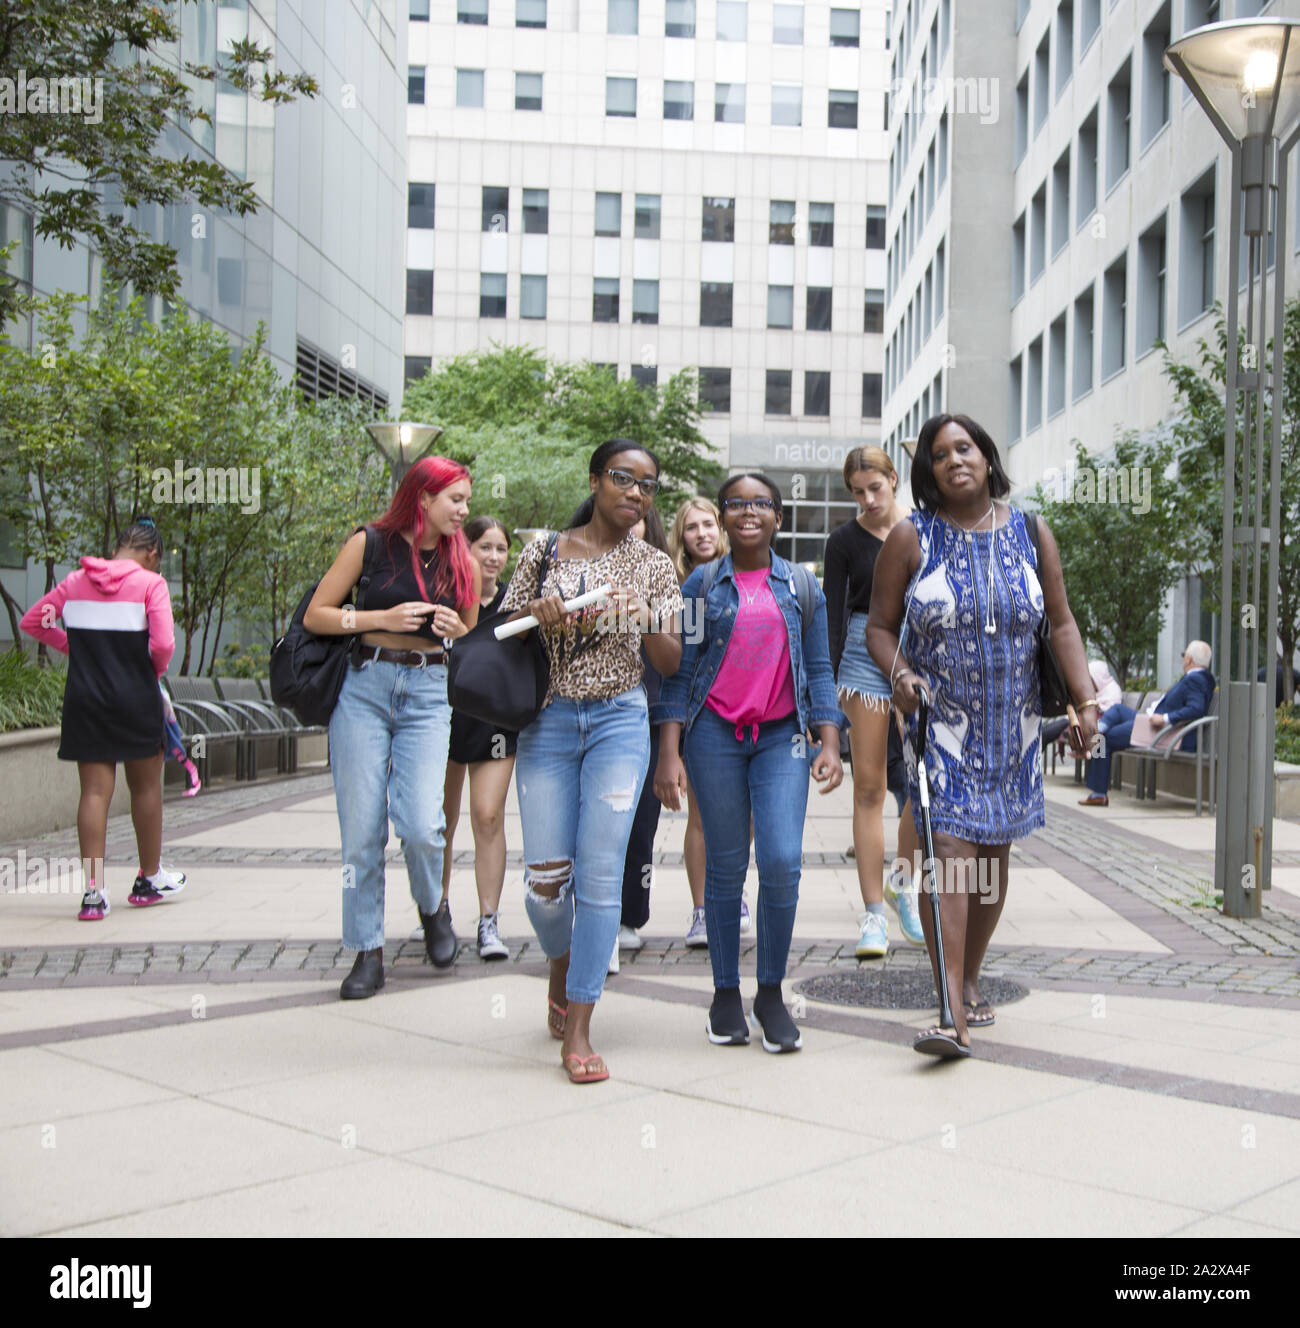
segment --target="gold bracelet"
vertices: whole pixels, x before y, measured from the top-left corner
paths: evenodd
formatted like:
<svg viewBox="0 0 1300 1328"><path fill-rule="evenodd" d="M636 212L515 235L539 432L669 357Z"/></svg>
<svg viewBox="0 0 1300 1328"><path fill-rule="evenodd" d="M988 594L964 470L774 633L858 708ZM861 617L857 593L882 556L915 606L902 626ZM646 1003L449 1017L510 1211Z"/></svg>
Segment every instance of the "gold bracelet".
<svg viewBox="0 0 1300 1328"><path fill-rule="evenodd" d="M1087 700L1079 704L1075 707L1077 711L1081 711L1090 707L1099 709L1099 703L1096 697Z"/></svg>

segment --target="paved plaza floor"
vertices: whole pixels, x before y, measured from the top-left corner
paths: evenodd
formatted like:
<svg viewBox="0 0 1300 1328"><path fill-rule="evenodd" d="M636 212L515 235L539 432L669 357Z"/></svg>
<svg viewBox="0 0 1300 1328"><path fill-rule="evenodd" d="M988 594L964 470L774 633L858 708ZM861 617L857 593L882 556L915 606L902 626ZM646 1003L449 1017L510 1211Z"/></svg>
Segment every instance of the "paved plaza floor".
<svg viewBox="0 0 1300 1328"><path fill-rule="evenodd" d="M938 1064L909 1050L933 1011L823 1004L799 989L809 978L858 973L882 987L925 969L924 953L902 944L863 971L853 956L860 900L849 844L850 791L810 799L803 878L788 985L805 1044L797 1056L709 1045L703 1031L711 987L707 953L683 949L690 904L680 852L685 816L663 816L645 947L610 978L592 1029L613 1079L587 1088L569 1084L545 1027L544 963L524 916L518 815L511 797L502 928L512 959L487 965L469 944L447 973L425 963L396 839L390 849L385 990L369 1001L340 1003L336 990L353 957L340 948L338 831L328 774L205 790L195 801L168 801L164 861L189 873L184 895L162 907L135 911L124 902L134 871L129 820L111 824L108 877L115 909L102 924L78 923L76 894L0 894L0 1235L606 1234L611 1235L1293 1235L1300 1231L1300 822L1276 822L1274 883L1258 921L1224 920L1211 899L1214 820L1170 799L1140 804L1123 792L1104 811L1077 808L1080 790L1064 770L1048 780L1048 827L1014 847L1006 907L985 971L1028 989L975 1036L972 1060ZM468 813L456 833L451 905L461 941L471 941L476 910ZM74 835L0 847L0 858L74 856ZM746 1000L753 991L753 938L741 957Z"/></svg>

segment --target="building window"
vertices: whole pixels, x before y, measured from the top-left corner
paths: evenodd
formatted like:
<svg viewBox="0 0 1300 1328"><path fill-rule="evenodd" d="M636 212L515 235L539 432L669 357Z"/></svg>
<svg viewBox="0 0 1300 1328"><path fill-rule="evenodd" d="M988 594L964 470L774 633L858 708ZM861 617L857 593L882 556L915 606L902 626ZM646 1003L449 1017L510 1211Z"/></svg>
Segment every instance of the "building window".
<svg viewBox="0 0 1300 1328"><path fill-rule="evenodd" d="M1050 35L1045 33L1035 53L1034 66L1034 132L1036 136L1046 122L1051 105L1050 84Z"/></svg>
<svg viewBox="0 0 1300 1328"><path fill-rule="evenodd" d="M516 26L523 28L547 28L547 0L516 0Z"/></svg>
<svg viewBox="0 0 1300 1328"><path fill-rule="evenodd" d="M742 0L717 0L717 40L722 41L730 41L743 42L747 40L747 4Z"/></svg>
<svg viewBox="0 0 1300 1328"><path fill-rule="evenodd" d="M1043 338L1039 336L1028 346L1027 359L1025 417L1025 433L1030 434L1042 424L1043 393Z"/></svg>
<svg viewBox="0 0 1300 1328"><path fill-rule="evenodd" d="M661 195L636 194L635 199L634 224L634 238L659 240L660 234Z"/></svg>
<svg viewBox="0 0 1300 1328"><path fill-rule="evenodd" d="M935 276L934 291L934 318L936 325L943 314L945 306L946 275L945 266L945 245L941 242L937 247L934 263Z"/></svg>
<svg viewBox="0 0 1300 1328"><path fill-rule="evenodd" d="M616 363L602 362L592 362L592 367L606 374L610 380L616 382L618 379L618 367Z"/></svg>
<svg viewBox="0 0 1300 1328"><path fill-rule="evenodd" d="M1063 312L1049 327L1048 352L1047 414L1049 419L1064 411L1066 402L1066 316Z"/></svg>
<svg viewBox="0 0 1300 1328"><path fill-rule="evenodd" d="M484 104L484 93L485 75L483 70L456 69L456 106L464 108L482 108Z"/></svg>
<svg viewBox="0 0 1300 1328"><path fill-rule="evenodd" d="M700 326L732 327L733 287L732 283L714 283L706 282L701 284L700 305Z"/></svg>
<svg viewBox="0 0 1300 1328"><path fill-rule="evenodd" d="M433 271L422 269L406 269L406 298L405 313L415 315L431 315L433 311Z"/></svg>
<svg viewBox="0 0 1300 1328"><path fill-rule="evenodd" d="M1107 100L1107 169L1106 180L1108 192L1129 171L1131 134L1131 96L1130 63L1126 62L1108 87Z"/></svg>
<svg viewBox="0 0 1300 1328"><path fill-rule="evenodd" d="M732 242L734 238L735 206L734 198L705 197L703 200L701 237L703 241L720 242Z"/></svg>
<svg viewBox="0 0 1300 1328"><path fill-rule="evenodd" d="M1211 167L1181 198L1180 270L1179 275L1179 323L1184 326L1209 309L1214 302L1215 282L1216 197L1214 167Z"/></svg>
<svg viewBox="0 0 1300 1328"><path fill-rule="evenodd" d="M549 195L547 190L531 189L523 189L522 194L523 230L525 234L548 234Z"/></svg>
<svg viewBox="0 0 1300 1328"><path fill-rule="evenodd" d="M1070 189L1070 151L1068 147L1054 165L1052 176L1052 253L1053 259L1068 243L1071 234Z"/></svg>
<svg viewBox="0 0 1300 1328"><path fill-rule="evenodd" d="M659 323L659 280L651 280L635 279L633 283L632 323L655 324Z"/></svg>
<svg viewBox="0 0 1300 1328"><path fill-rule="evenodd" d="M765 392L765 414L790 416L791 412L792 370L774 370L770 369L766 371Z"/></svg>
<svg viewBox="0 0 1300 1328"><path fill-rule="evenodd" d="M515 76L515 110L542 111L542 101L543 75L539 73L527 73L517 72Z"/></svg>
<svg viewBox="0 0 1300 1328"><path fill-rule="evenodd" d="M423 377L431 369L432 358L428 356L405 356L404 361L404 386L408 386Z"/></svg>
<svg viewBox="0 0 1300 1328"><path fill-rule="evenodd" d="M828 287L813 287L809 286L806 295L806 327L808 331L828 331L832 329L832 289Z"/></svg>
<svg viewBox="0 0 1300 1328"><path fill-rule="evenodd" d="M777 126L800 126L802 122L802 87L798 85L773 84L772 89L772 125Z"/></svg>
<svg viewBox="0 0 1300 1328"><path fill-rule="evenodd" d="M507 187L493 187L483 186L481 194L481 228L483 232L502 233L509 230L509 191Z"/></svg>
<svg viewBox="0 0 1300 1328"><path fill-rule="evenodd" d="M793 286L783 285L769 285L767 289L767 326L771 328L790 329L793 325Z"/></svg>
<svg viewBox="0 0 1300 1328"><path fill-rule="evenodd" d="M658 369L656 365L638 365L634 364L631 368L631 379L643 390L656 387L657 383Z"/></svg>
<svg viewBox="0 0 1300 1328"><path fill-rule="evenodd" d="M425 105L425 88L426 66L408 66L408 104Z"/></svg>
<svg viewBox="0 0 1300 1328"><path fill-rule="evenodd" d="M1103 298L1101 364L1101 379L1104 383L1107 378L1123 369L1126 363L1127 311L1127 256L1125 255L1106 270L1103 279Z"/></svg>
<svg viewBox="0 0 1300 1328"><path fill-rule="evenodd" d="M830 12L830 44L833 46L858 48L860 44L860 11L855 9L840 9L832 8Z"/></svg>
<svg viewBox="0 0 1300 1328"><path fill-rule="evenodd" d="M1014 163L1018 165L1025 155L1028 146L1029 136L1029 76L1026 71L1017 85L1014 130Z"/></svg>
<svg viewBox="0 0 1300 1328"><path fill-rule="evenodd" d="M461 24L486 25L488 21L488 0L457 0L457 22Z"/></svg>
<svg viewBox="0 0 1300 1328"><path fill-rule="evenodd" d="M526 275L521 276L520 295L520 317L524 319L545 319L547 307L547 277L543 275Z"/></svg>
<svg viewBox="0 0 1300 1328"><path fill-rule="evenodd" d="M1073 58L1073 37L1074 19L1073 0L1062 0L1058 7L1056 17L1056 42L1057 48L1055 90L1058 100L1072 76Z"/></svg>
<svg viewBox="0 0 1300 1328"><path fill-rule="evenodd" d="M619 322L619 278L594 278L592 322L615 323Z"/></svg>
<svg viewBox="0 0 1300 1328"><path fill-rule="evenodd" d="M806 371L804 375L804 415L809 416L828 416L830 412L830 373L826 371Z"/></svg>
<svg viewBox="0 0 1300 1328"><path fill-rule="evenodd" d="M1162 215L1160 219L1143 233L1138 242L1138 272L1139 298L1137 308L1137 354L1141 354L1166 337L1166 299L1167 295L1166 246L1166 218Z"/></svg>
<svg viewBox="0 0 1300 1328"><path fill-rule="evenodd" d="M882 408L882 375L878 373L862 373L862 419L880 419Z"/></svg>
<svg viewBox="0 0 1300 1328"><path fill-rule="evenodd" d="M595 196L595 236L621 236L621 193L597 192Z"/></svg>
<svg viewBox="0 0 1300 1328"><path fill-rule="evenodd" d="M724 84L720 83L715 85L715 122L734 123L743 123L745 114L745 84Z"/></svg>
<svg viewBox="0 0 1300 1328"><path fill-rule="evenodd" d="M606 77L606 116L634 118L636 114L636 78Z"/></svg>
<svg viewBox="0 0 1300 1328"><path fill-rule="evenodd" d="M664 86L663 119L668 120L693 120L694 96L694 83L686 81L665 81Z"/></svg>
<svg viewBox="0 0 1300 1328"><path fill-rule="evenodd" d="M1021 437L1023 430L1023 408L1022 404L1023 390L1022 357L1018 356L1009 365L1008 388L1008 440L1015 441Z"/></svg>
<svg viewBox="0 0 1300 1328"><path fill-rule="evenodd" d="M1082 0L1080 16L1080 36L1079 47L1081 53L1086 51L1091 42L1099 30L1101 23L1101 0Z"/></svg>
<svg viewBox="0 0 1300 1328"><path fill-rule="evenodd" d="M884 322L884 291L880 289L869 288L864 291L864 325L863 329L865 333L882 333Z"/></svg>
<svg viewBox="0 0 1300 1328"><path fill-rule="evenodd" d="M1170 120L1170 98L1171 76L1163 64L1163 53L1171 40L1170 6L1166 3L1145 30L1143 37L1142 121L1141 140L1144 148Z"/></svg>
<svg viewBox="0 0 1300 1328"><path fill-rule="evenodd" d="M409 17L411 21L429 21L429 0L409 0Z"/></svg>
<svg viewBox="0 0 1300 1328"><path fill-rule="evenodd" d="M770 206L769 235L769 243L779 245L794 245L796 205L793 201L771 201Z"/></svg>
<svg viewBox="0 0 1300 1328"><path fill-rule="evenodd" d="M831 89L828 95L828 127L857 129L858 119L858 92L854 90L839 90Z"/></svg>
<svg viewBox="0 0 1300 1328"><path fill-rule="evenodd" d="M479 314L480 318L505 318L507 311L506 289L507 279L505 274L480 273L480 303Z"/></svg>
<svg viewBox="0 0 1300 1328"><path fill-rule="evenodd" d="M1098 197L1098 111L1095 106L1080 126L1077 138L1076 197L1076 227L1080 227L1096 209Z"/></svg>
<svg viewBox="0 0 1300 1328"><path fill-rule="evenodd" d="M809 206L809 245L813 247L833 247L834 239L834 203L811 202Z"/></svg>
<svg viewBox="0 0 1300 1328"><path fill-rule="evenodd" d="M638 0L608 0L607 21L607 33L617 35L636 35L638 31Z"/></svg>
<svg viewBox="0 0 1300 1328"><path fill-rule="evenodd" d="M1094 297L1091 286L1076 298L1074 305L1072 400L1077 401L1091 391L1093 382Z"/></svg>
<svg viewBox="0 0 1300 1328"><path fill-rule="evenodd" d="M435 225L435 185L431 183L421 183L409 182L408 187L408 212L407 227L413 229L433 229Z"/></svg>
<svg viewBox="0 0 1300 1328"><path fill-rule="evenodd" d="M666 0L665 23L665 36L691 38L695 36L695 0Z"/></svg>
<svg viewBox="0 0 1300 1328"><path fill-rule="evenodd" d="M1046 185L1040 187L1033 197L1030 210L1029 237L1029 284L1032 286L1045 270L1046 236Z"/></svg>
<svg viewBox="0 0 1300 1328"><path fill-rule="evenodd" d="M702 367L699 372L699 401L701 410L707 413L730 413L731 377L731 368Z"/></svg>
<svg viewBox="0 0 1300 1328"><path fill-rule="evenodd" d="M1023 212L1013 225L1011 267L1011 301L1012 307L1022 298L1025 290L1026 254L1026 216Z"/></svg>
<svg viewBox="0 0 1300 1328"><path fill-rule="evenodd" d="M868 205L867 210L866 237L866 248L883 250L885 245L886 209L883 205Z"/></svg>
<svg viewBox="0 0 1300 1328"><path fill-rule="evenodd" d="M796 5L778 3L773 6L773 41L777 44L803 44L803 23L804 13L802 4Z"/></svg>

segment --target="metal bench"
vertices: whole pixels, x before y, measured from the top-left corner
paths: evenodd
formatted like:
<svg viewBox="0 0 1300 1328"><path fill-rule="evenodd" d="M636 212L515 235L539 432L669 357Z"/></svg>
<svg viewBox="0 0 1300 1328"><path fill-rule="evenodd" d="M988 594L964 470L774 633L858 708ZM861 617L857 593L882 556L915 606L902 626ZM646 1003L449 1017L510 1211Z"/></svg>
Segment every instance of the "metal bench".
<svg viewBox="0 0 1300 1328"><path fill-rule="evenodd" d="M190 749L204 784L208 782L208 746L233 745L235 752L236 780L244 777L246 751L247 747L245 729L239 718L228 709L192 695L188 679L164 676L163 680L183 735L187 739L201 739L201 745L195 744Z"/></svg>
<svg viewBox="0 0 1300 1328"><path fill-rule="evenodd" d="M1122 789L1121 764L1123 758L1130 757L1135 761L1135 796L1140 800L1154 800L1156 796L1157 761L1194 764L1196 769L1196 815L1201 816L1203 801L1208 801L1208 809L1213 812L1216 806L1215 778L1217 751L1216 739L1219 699L1219 692L1216 687L1206 715L1198 719L1160 730L1150 746L1126 748L1112 755L1112 788ZM1179 751L1183 738L1190 733L1196 734L1196 752ZM1208 796L1203 800L1203 780L1208 774ZM1156 693L1151 693L1142 699L1146 705Z"/></svg>
<svg viewBox="0 0 1300 1328"><path fill-rule="evenodd" d="M264 699L257 680L217 677L216 686L222 702L239 710L246 715L258 735L277 736L277 767L280 773L291 773L297 770L297 740L300 735L324 731L317 727L304 725L291 712L272 701Z"/></svg>

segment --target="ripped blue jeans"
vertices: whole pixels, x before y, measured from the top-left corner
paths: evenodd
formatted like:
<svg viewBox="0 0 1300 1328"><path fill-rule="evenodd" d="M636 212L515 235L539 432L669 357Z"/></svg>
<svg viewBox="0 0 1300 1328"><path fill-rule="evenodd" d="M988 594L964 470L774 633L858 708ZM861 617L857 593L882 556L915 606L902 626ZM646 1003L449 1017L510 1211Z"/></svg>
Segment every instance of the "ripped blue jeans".
<svg viewBox="0 0 1300 1328"><path fill-rule="evenodd" d="M650 739L645 691L640 686L607 700L572 700L557 696L518 737L516 780L526 867L526 910L545 954L553 960L569 953L567 999L592 1004L600 998L619 927L625 858L648 761ZM534 893L533 885L561 885L554 900Z"/></svg>

